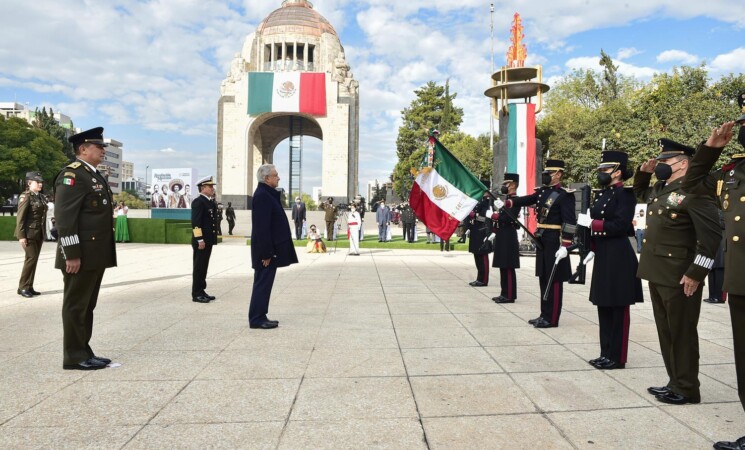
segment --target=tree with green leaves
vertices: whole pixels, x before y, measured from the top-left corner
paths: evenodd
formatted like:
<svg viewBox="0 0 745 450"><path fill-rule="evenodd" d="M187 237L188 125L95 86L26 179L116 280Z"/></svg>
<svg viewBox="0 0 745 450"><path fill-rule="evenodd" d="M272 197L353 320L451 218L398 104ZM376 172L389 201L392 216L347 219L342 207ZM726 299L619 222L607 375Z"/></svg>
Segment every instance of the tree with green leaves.
<svg viewBox="0 0 745 450"><path fill-rule="evenodd" d="M123 201L129 209L147 209L148 206L147 203L131 193L127 191L122 192L114 195L113 200L117 205L121 201Z"/></svg>
<svg viewBox="0 0 745 450"><path fill-rule="evenodd" d="M55 118L53 109L51 107L47 114L46 107L43 107L40 112L37 107L35 111L35 118L32 124L35 128L41 129L47 132L50 136L59 141L62 145L63 152L67 156L69 160L75 159L74 150L72 145L68 139L70 135L70 130L63 128Z"/></svg>
<svg viewBox="0 0 745 450"><path fill-rule="evenodd" d="M0 196L5 199L24 191L24 182L26 173L32 171L39 171L46 182L44 192L49 194L52 189L52 183L59 170L63 167L67 160L62 150L62 145L43 130L34 128L25 120L18 118L6 119L0 115Z"/></svg>
<svg viewBox="0 0 745 450"><path fill-rule="evenodd" d="M402 199L406 199L413 183L413 178L410 172L411 168L419 166L428 137L427 130L431 128L437 128L442 135L458 130L463 118L463 109L453 105L453 100L457 97L456 93L450 94L449 81L442 86L430 81L419 89L414 91L416 97L409 106L402 111L402 124L399 130L396 145L398 161L391 176L395 193Z"/></svg>

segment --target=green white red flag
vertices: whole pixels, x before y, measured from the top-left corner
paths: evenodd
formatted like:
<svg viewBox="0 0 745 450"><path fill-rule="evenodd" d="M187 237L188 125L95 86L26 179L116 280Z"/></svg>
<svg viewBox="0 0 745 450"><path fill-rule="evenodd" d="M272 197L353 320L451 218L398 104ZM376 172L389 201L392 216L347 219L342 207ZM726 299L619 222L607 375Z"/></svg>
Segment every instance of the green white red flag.
<svg viewBox="0 0 745 450"><path fill-rule="evenodd" d="M326 92L325 73L285 72L250 72L248 78L248 114L254 116L268 112L286 112L303 113L318 116L326 116Z"/></svg>
<svg viewBox="0 0 745 450"><path fill-rule="evenodd" d="M409 202L417 217L433 232L443 240L448 240L459 224L473 209L488 189L453 155L438 140L435 135L436 131L431 130L427 149L421 169L416 172L417 176L411 191Z"/></svg>

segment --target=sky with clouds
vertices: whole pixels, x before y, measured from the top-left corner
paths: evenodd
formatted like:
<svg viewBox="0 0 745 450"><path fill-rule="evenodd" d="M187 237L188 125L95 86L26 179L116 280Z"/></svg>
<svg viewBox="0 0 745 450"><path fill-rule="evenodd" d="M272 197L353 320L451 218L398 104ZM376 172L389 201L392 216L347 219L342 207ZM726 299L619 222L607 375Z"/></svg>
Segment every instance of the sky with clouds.
<svg viewBox="0 0 745 450"><path fill-rule="evenodd" d="M269 13L281 6L281 0L8 0L0 3L3 26L0 54L0 102L13 101L35 107L47 106L70 116L78 128L105 127L105 135L124 143L124 159L135 162L135 175L145 177L145 167L198 167L201 175L216 172L216 121L220 82L225 78L233 55L240 51L244 40ZM354 76L360 82L360 191L364 193L368 179L386 180L395 163L395 142L402 109L412 101L414 90L431 80L442 84L449 78L451 90L457 92L456 104L466 111L462 129L474 135L489 132L489 104L482 92L491 85L490 0L315 0L315 9L330 21L339 34ZM621 73L647 81L656 73L670 71L674 66L706 64L712 78L745 71L745 2L728 0L629 0L613 2L602 0L512 0L494 2L494 65L504 65L513 13L522 14L529 65L542 64L548 85L574 69L597 68L601 48L613 57ZM304 191L320 184L320 141L306 137ZM274 155L281 174L286 172L289 146L281 143Z"/></svg>

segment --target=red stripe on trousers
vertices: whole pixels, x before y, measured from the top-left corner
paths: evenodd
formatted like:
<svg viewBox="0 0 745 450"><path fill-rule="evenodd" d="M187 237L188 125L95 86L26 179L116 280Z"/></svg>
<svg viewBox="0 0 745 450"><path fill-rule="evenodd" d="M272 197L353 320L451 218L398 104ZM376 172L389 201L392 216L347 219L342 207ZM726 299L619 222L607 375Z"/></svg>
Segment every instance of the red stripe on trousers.
<svg viewBox="0 0 745 450"><path fill-rule="evenodd" d="M624 309L622 344L621 350L620 359L619 363L624 364L627 362L628 346L629 339L630 321L630 307L626 306Z"/></svg>
<svg viewBox="0 0 745 450"><path fill-rule="evenodd" d="M489 264L489 259L488 254L484 254L483 256L484 272L484 280L481 281L485 284L488 284L489 276L489 269L490 271Z"/></svg>
<svg viewBox="0 0 745 450"><path fill-rule="evenodd" d="M553 304L552 317L551 324L555 326L558 325L559 301L559 282L555 281L553 285Z"/></svg>

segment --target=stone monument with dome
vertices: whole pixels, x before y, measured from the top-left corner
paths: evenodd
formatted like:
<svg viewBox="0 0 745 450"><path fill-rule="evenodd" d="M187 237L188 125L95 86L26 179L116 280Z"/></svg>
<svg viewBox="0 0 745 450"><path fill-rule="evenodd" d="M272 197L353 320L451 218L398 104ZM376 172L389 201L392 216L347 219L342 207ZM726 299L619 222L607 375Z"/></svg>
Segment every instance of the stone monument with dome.
<svg viewBox="0 0 745 450"><path fill-rule="evenodd" d="M278 144L290 138L290 174L279 174L290 183L290 197L303 190L300 185L302 166L302 136L310 136L322 140L322 192L324 197L332 196L340 203L348 201L358 195L359 103L358 83L354 78L346 59L340 39L331 24L306 0L284 0L280 7L265 18L254 33L246 37L242 50L231 62L230 71L221 84L218 106L217 157L218 197L224 203L229 201L237 208L251 208L251 195L257 184L255 171L262 163L273 163L274 152Z"/></svg>

